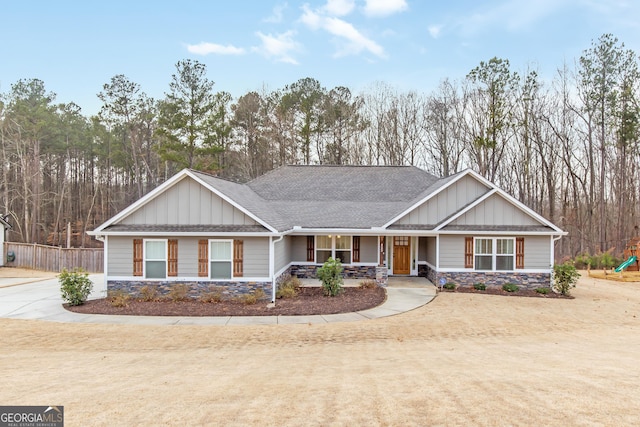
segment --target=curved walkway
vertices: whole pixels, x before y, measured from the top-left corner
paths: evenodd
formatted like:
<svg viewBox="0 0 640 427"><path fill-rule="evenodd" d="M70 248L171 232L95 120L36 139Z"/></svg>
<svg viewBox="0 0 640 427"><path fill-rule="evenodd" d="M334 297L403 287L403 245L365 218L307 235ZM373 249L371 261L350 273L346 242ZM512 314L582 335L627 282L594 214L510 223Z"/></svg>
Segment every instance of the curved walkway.
<svg viewBox="0 0 640 427"><path fill-rule="evenodd" d="M63 308L57 278L40 280L28 279L5 279L0 279L0 317L15 319L29 319L71 323L75 322L84 323L159 325L247 325L270 324L299 324L345 322L379 318L398 314L415 309L430 302L436 296L436 287L425 281L425 286L402 287L402 283L387 288L387 299L382 305L368 310L341 314L298 316L235 316L213 317L155 316L135 316L84 314L69 312ZM104 297L103 275L90 275L94 285L94 291L89 299Z"/></svg>

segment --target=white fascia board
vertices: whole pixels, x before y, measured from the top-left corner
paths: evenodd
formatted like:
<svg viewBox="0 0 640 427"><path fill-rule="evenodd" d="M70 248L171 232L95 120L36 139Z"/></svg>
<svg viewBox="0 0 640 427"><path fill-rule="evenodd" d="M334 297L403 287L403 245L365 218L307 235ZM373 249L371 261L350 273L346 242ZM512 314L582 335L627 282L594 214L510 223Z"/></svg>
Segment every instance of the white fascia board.
<svg viewBox="0 0 640 427"><path fill-rule="evenodd" d="M221 198L229 203L260 224L274 233L278 232L276 228L273 227L260 218L255 215L244 207L240 205L223 193L210 185L192 173L188 169L187 172L189 176Z"/></svg>
<svg viewBox="0 0 640 427"><path fill-rule="evenodd" d="M438 272L446 272L469 273L509 273L522 274L545 273L550 273L551 269L528 269L506 270L479 270L460 268L441 268L435 270Z"/></svg>
<svg viewBox="0 0 640 427"><path fill-rule="evenodd" d="M443 235L488 235L492 236L496 235L513 236L517 235L520 236L556 236L561 235L563 236L569 233L562 231L564 232L559 233L555 231L492 231L483 230L485 231L467 230L441 230L436 234Z"/></svg>
<svg viewBox="0 0 640 427"><path fill-rule="evenodd" d="M187 237L262 237L271 237L282 235L278 233L266 232L261 233L259 232L149 232L129 231L111 232L107 231L99 234L103 236L128 236L151 237L164 237L171 236L180 237L178 236Z"/></svg>
<svg viewBox="0 0 640 427"><path fill-rule="evenodd" d="M329 229L325 228L297 228L281 234L300 235L336 235L340 234L362 236L380 236L417 235L421 236L430 235L434 236L438 233L435 233L430 230L389 230L376 227L375 228L365 229L347 229L333 228Z"/></svg>
<svg viewBox="0 0 640 427"><path fill-rule="evenodd" d="M494 188L481 196L473 202L464 208L457 212L446 220L435 227L434 230L440 231L444 227L457 219L461 216L468 212L493 195L497 193L498 189Z"/></svg>
<svg viewBox="0 0 640 427"><path fill-rule="evenodd" d="M174 185L188 175L190 175L188 169L184 169L139 199L92 231L88 231L87 234L92 236L105 234L101 230L119 221L129 215L167 189Z"/></svg>

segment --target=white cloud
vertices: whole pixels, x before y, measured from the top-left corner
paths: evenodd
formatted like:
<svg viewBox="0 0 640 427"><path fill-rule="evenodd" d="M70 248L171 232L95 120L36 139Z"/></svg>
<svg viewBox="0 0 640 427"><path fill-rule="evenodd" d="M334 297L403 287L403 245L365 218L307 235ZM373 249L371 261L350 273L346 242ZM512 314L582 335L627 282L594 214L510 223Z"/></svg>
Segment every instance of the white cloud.
<svg viewBox="0 0 640 427"><path fill-rule="evenodd" d="M427 29L431 37L435 39L439 37L440 34L443 27L442 25L432 25L427 28Z"/></svg>
<svg viewBox="0 0 640 427"><path fill-rule="evenodd" d="M224 46L219 44L202 42L194 45L187 44L187 50L191 53L202 55L214 54L229 55L241 55L245 53L245 50L231 45Z"/></svg>
<svg viewBox="0 0 640 427"><path fill-rule="evenodd" d="M347 15L352 12L355 7L355 0L327 0L326 5L321 9L329 15L334 16L343 16Z"/></svg>
<svg viewBox="0 0 640 427"><path fill-rule="evenodd" d="M283 62L297 65L298 63L290 53L299 50L299 45L293 38L296 32L290 31L274 36L270 34L266 35L260 32L255 33L262 40L262 45L258 47L253 47L252 50L261 54L268 58L272 58L279 62Z"/></svg>
<svg viewBox="0 0 640 427"><path fill-rule="evenodd" d="M287 3L282 3L284 4L279 4L275 6L274 7L271 15L267 17L263 20L264 22L275 23L281 23L283 20L283 14L284 10L288 7Z"/></svg>
<svg viewBox="0 0 640 427"><path fill-rule="evenodd" d="M364 13L369 16L387 16L396 13L402 12L408 9L408 4L407 6L406 0L367 0L364 9Z"/></svg>
<svg viewBox="0 0 640 427"><path fill-rule="evenodd" d="M306 4L303 8L304 12L300 19L303 23L313 30L321 29L338 38L336 42L338 49L336 56L344 56L354 54L358 54L363 51L367 51L381 58L387 57L383 47L378 44L373 40L368 38L358 30L350 23L339 18L326 16L310 9Z"/></svg>

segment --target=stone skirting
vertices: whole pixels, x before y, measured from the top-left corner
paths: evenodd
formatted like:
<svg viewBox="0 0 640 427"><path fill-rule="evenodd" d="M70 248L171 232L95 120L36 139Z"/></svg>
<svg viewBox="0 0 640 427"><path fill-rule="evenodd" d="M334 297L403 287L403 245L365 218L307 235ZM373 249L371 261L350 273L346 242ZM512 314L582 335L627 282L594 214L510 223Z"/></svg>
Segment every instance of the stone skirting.
<svg viewBox="0 0 640 427"><path fill-rule="evenodd" d="M453 283L458 286L467 287L472 287L477 283L483 283L488 287L499 288L508 283L513 283L527 289L535 289L539 287L550 287L550 273L529 273L507 272L480 272L476 271L462 272L438 272L427 267L427 277L435 284L439 286L445 283Z"/></svg>
<svg viewBox="0 0 640 427"><path fill-rule="evenodd" d="M185 284L188 288L188 296L192 298L197 298L206 292L210 292L213 287L222 291L222 297L225 299L231 299L243 295L251 293L258 289L262 289L265 294L265 298L270 300L272 297L272 286L271 282L250 282L228 281L147 281L143 280L137 281L110 281L107 282L107 292L110 293L119 291L137 297L141 297L140 289L145 286L153 287L157 290L158 296L167 296L171 290L172 286L176 284Z"/></svg>
<svg viewBox="0 0 640 427"><path fill-rule="evenodd" d="M375 279L377 266L343 266L343 277L347 279L364 279L366 278ZM323 265L293 265L288 270L290 275L295 277L308 279L317 277L316 272Z"/></svg>

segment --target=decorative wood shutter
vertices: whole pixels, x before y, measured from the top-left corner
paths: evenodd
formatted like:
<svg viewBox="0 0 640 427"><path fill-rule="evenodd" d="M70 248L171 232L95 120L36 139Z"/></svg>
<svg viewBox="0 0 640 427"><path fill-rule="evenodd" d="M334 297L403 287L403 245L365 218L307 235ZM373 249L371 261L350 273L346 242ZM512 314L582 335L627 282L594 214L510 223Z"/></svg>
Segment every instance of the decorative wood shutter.
<svg viewBox="0 0 640 427"><path fill-rule="evenodd" d="M243 277L243 240L234 240L233 245L233 277Z"/></svg>
<svg viewBox="0 0 640 427"><path fill-rule="evenodd" d="M173 277L178 276L178 240L174 239L169 239L168 242L168 276Z"/></svg>
<svg viewBox="0 0 640 427"><path fill-rule="evenodd" d="M209 263L208 250L209 244L208 240L198 240L198 277L208 277L208 271Z"/></svg>
<svg viewBox="0 0 640 427"><path fill-rule="evenodd" d="M517 237L516 239L516 243L515 252L516 258L515 260L516 264L515 268L518 269L524 269L524 237Z"/></svg>
<svg viewBox="0 0 640 427"><path fill-rule="evenodd" d="M352 250L353 254L352 253L353 262L357 263L360 262L360 236L353 236L353 243L352 241L353 246Z"/></svg>
<svg viewBox="0 0 640 427"><path fill-rule="evenodd" d="M474 251L473 244L474 244L473 237L465 237L465 243L464 264L464 268L473 268L474 255Z"/></svg>
<svg viewBox="0 0 640 427"><path fill-rule="evenodd" d="M314 262L315 258L315 237L313 236L307 236L307 262Z"/></svg>
<svg viewBox="0 0 640 427"><path fill-rule="evenodd" d="M143 276L143 239L133 239L133 276Z"/></svg>

